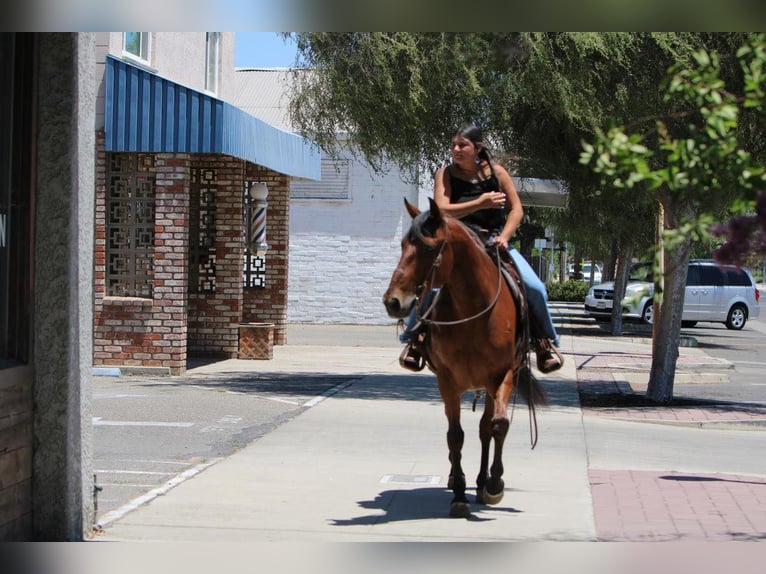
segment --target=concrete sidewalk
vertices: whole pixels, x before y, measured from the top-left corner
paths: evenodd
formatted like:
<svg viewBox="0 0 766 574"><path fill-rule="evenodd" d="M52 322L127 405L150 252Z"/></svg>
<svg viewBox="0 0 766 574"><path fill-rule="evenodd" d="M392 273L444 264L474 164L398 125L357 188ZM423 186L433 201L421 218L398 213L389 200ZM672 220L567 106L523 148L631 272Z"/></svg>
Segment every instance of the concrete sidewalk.
<svg viewBox="0 0 766 574"><path fill-rule="evenodd" d="M227 361L196 367L188 375L262 370L267 372L361 374L315 399L300 415L157 498L107 525L97 540L146 541L472 541L719 540L760 539L766 537L766 435L759 431L717 430L650 424L632 416L639 408L617 417L580 407L578 384L597 383L628 391L631 383L614 376L631 368L641 370L648 348L644 342L576 336L576 328L561 337L566 363L562 370L541 378L550 395L551 405L538 411L539 443L531 451L528 412L524 404L517 405L504 451L506 494L497 507L473 505L470 519L450 519L445 416L431 373L412 374L398 367L399 345L394 327L293 326L288 332L288 345L275 348L273 361ZM463 401L464 463L471 500L479 455L478 428L480 413L471 411L471 395ZM694 348L683 349L678 363L690 372L711 373L731 367ZM567 325L570 307L552 305L559 326Z"/></svg>

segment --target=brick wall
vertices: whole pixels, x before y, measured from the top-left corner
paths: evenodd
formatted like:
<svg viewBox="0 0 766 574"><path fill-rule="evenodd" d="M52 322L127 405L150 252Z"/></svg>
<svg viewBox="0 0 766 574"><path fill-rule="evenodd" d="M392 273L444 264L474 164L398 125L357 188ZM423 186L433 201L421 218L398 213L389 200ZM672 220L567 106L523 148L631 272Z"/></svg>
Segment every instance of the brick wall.
<svg viewBox="0 0 766 574"><path fill-rule="evenodd" d="M274 344L284 344L286 339L288 219L288 177L272 172L264 172L269 188L267 219L267 238L270 248L266 256L265 288L242 290L243 242L243 193L245 180L265 179L258 167L233 157L216 155L155 154L153 171L156 178L154 245L154 280L152 298L106 296L106 230L107 156L103 148L104 139L102 132L98 138L94 289L94 366L156 367L178 375L186 369L187 354L228 358L238 357L239 347L239 325L243 322L275 323ZM215 200L215 290L190 293L188 287L190 184L192 167L214 174Z"/></svg>
<svg viewBox="0 0 766 574"><path fill-rule="evenodd" d="M243 161L229 156L208 155L195 157L195 165L215 172L216 235L215 240L215 289L211 292L193 293L190 298L189 317L189 354L233 358L238 357L239 325L242 313L243 211Z"/></svg>
<svg viewBox="0 0 766 574"><path fill-rule="evenodd" d="M101 132L97 138L96 213L95 239L93 364L101 366L152 367L166 369L173 374L182 373L186 367L187 311L188 193L190 157L184 154L159 154L155 156L154 172L156 178L154 280L152 298L106 296L106 180L107 156L103 149L104 138Z"/></svg>
<svg viewBox="0 0 766 574"><path fill-rule="evenodd" d="M266 219L266 240L270 248L265 256L265 269L266 275L264 288L244 289L243 322L274 323L274 344L281 345L286 343L287 304L288 296L287 278L288 274L289 218L289 177L268 170L259 171L257 166L248 163L245 180L265 180L269 189Z"/></svg>

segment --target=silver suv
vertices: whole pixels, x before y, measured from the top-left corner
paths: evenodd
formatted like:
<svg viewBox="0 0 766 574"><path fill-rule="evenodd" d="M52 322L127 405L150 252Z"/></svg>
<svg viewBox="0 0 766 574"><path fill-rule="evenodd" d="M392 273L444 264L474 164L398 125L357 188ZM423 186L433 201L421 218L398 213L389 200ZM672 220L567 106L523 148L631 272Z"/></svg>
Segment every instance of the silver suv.
<svg viewBox="0 0 766 574"><path fill-rule="evenodd" d="M749 318L758 319L760 311L760 293L750 272L733 266L720 266L709 260L693 260L689 262L685 291L682 324L686 327L692 327L699 321L724 323L728 329L741 330ZM650 264L638 264L631 269L625 296L622 302L623 317L641 320L646 323L652 323L653 307L652 303L653 287ZM585 299L585 315L600 321L610 320L614 290L614 282L608 282L591 287Z"/></svg>

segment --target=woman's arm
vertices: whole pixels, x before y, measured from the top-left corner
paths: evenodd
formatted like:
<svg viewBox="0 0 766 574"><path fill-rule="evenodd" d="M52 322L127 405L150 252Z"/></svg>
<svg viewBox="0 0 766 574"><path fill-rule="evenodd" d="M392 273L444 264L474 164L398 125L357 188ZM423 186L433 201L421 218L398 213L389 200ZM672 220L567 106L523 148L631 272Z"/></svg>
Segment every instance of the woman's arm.
<svg viewBox="0 0 766 574"><path fill-rule="evenodd" d="M505 194L508 213L505 224L501 232L495 241L508 249L508 244L515 233L523 218L524 213L523 206L513 181L507 170L502 166L498 164L493 164L494 170L500 184L500 188Z"/></svg>
<svg viewBox="0 0 766 574"><path fill-rule="evenodd" d="M479 210L483 209L500 208L507 200L507 195L504 191L492 192L485 192L477 198L467 202L457 203L451 203L450 198L451 192L447 165L439 169L436 174L434 180L434 200L441 211L455 218L460 218ZM501 180L501 191L505 187Z"/></svg>

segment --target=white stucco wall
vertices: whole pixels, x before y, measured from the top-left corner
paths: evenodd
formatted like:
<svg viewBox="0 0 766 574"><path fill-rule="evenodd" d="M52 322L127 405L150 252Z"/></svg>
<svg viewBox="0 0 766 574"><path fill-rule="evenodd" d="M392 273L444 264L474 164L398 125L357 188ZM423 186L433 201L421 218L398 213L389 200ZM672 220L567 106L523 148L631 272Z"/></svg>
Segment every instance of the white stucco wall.
<svg viewBox="0 0 766 574"><path fill-rule="evenodd" d="M351 199L343 201L317 200L292 200L290 204L290 239L288 293L288 321L294 323L357 324L387 325L394 323L385 313L382 298L400 254L400 242L411 221L404 208L403 198L418 204L418 191L415 185L403 183L396 169L384 176L375 176L363 163L355 162L350 166Z"/></svg>

